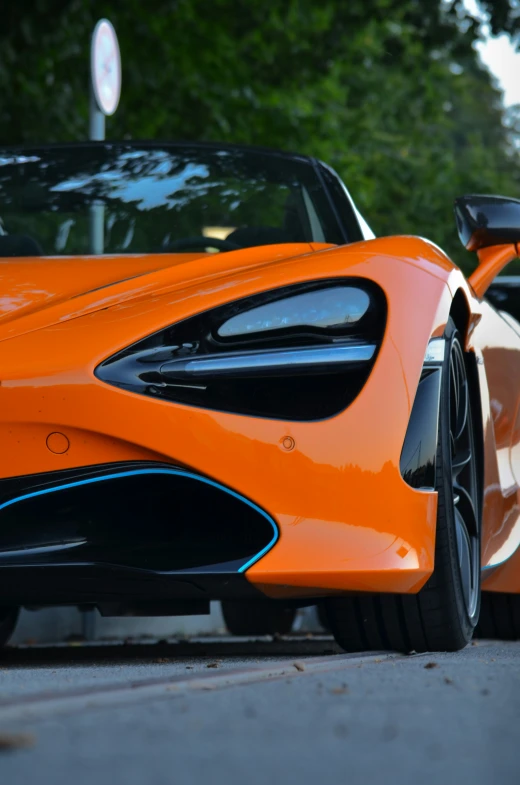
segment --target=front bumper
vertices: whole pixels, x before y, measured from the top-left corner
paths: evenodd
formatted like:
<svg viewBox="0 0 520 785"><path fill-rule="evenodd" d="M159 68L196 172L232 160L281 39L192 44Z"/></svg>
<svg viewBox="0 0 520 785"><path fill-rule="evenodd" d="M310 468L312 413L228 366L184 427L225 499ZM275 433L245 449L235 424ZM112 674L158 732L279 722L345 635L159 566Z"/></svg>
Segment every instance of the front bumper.
<svg viewBox="0 0 520 785"><path fill-rule="evenodd" d="M400 456L430 335L441 334L446 315L440 305L447 287L444 282L413 265L361 252L359 265L350 264L349 274L374 279L385 293L389 306L386 333L371 375L355 401L337 416L314 422L272 420L154 400L106 384L95 377L94 370L104 359L134 341L163 327L173 312L179 321L193 313L193 294L168 292L147 305L126 303L0 342L0 367L4 368L0 394L0 476L5 478L121 462L156 462L177 467L225 486L264 511L279 529L279 539L242 573L250 584L270 596L310 598L352 591L383 592L417 592L433 572L437 493L411 489L400 476ZM211 281L197 284L197 309L209 309L222 302L222 291ZM316 276L316 258L298 262L297 273L288 267L289 282ZM330 251L322 275L343 275L344 251ZM257 284L244 275L225 291L230 299L248 295ZM280 285L277 271L263 271L263 286ZM55 450L50 436L56 432L63 435L66 450ZM427 298L415 295L424 288L427 276Z"/></svg>

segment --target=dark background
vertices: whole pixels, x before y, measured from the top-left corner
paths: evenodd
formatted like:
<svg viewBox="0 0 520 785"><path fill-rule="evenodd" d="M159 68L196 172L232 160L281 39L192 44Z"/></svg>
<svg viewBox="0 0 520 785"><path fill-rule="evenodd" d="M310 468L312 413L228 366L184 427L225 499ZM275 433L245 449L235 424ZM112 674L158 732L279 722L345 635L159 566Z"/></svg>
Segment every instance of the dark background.
<svg viewBox="0 0 520 785"><path fill-rule="evenodd" d="M190 139L222 140L258 144L316 155L337 169L377 234L410 233L426 236L438 243L468 272L475 260L459 246L452 216L452 198L465 192L494 193L520 197L520 112L502 108L500 91L473 48L481 33L481 21L467 13L461 0L319 0L113 0L105 3L75 0L2 0L0 14L0 144L84 139L88 128L88 75L90 36L97 18L108 16L117 30L122 55L123 84L120 108L107 122L107 138ZM519 0L481 0L480 11L489 14L493 32L520 33Z"/></svg>

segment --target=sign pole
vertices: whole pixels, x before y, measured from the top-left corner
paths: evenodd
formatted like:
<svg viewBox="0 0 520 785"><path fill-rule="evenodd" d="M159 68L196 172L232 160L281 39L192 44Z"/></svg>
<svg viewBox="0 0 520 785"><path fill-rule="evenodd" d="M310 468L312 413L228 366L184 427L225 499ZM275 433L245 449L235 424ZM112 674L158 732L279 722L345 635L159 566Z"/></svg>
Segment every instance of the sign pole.
<svg viewBox="0 0 520 785"><path fill-rule="evenodd" d="M121 63L119 47L116 33L111 23L106 19L102 19L97 22L92 35L90 58L89 138L93 141L105 141L105 116L114 114L119 102L121 87ZM89 236L90 253L94 255L102 255L104 251L104 228L105 208L102 202L91 204L90 211Z"/></svg>
<svg viewBox="0 0 520 785"><path fill-rule="evenodd" d="M93 87L91 82L90 89L89 120L89 139L92 141L105 141L105 115L98 107L95 96Z"/></svg>
<svg viewBox="0 0 520 785"><path fill-rule="evenodd" d="M102 202L92 203L89 209L90 214L89 225L89 241L90 253L93 255L102 255L104 251L104 228L105 208ZM105 141L105 115L98 107L95 96L93 86L91 81L90 90L89 127L89 139L92 141ZM86 614L82 618L86 620Z"/></svg>

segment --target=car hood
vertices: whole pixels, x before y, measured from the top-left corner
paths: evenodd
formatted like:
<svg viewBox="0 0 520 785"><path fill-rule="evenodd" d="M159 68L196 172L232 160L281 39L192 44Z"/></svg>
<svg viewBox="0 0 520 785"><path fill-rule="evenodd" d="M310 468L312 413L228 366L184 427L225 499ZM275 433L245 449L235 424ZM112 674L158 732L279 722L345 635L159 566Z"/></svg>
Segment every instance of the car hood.
<svg viewBox="0 0 520 785"><path fill-rule="evenodd" d="M177 282L184 284L258 266L270 262L286 259L330 247L326 244L298 243L255 247L220 254L194 253L139 255L14 258L0 259L0 340L71 319L109 307L122 301L134 299L148 292L154 293Z"/></svg>

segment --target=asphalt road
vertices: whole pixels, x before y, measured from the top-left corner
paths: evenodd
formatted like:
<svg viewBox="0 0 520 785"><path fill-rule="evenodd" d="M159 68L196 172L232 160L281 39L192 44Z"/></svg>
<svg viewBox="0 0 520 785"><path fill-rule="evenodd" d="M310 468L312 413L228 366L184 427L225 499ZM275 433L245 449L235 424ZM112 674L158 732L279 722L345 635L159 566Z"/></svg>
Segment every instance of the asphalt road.
<svg viewBox="0 0 520 785"><path fill-rule="evenodd" d="M11 648L0 655L0 783L15 785L38 783L57 785L193 785L253 785L257 783L313 785L329 782L342 785L459 783L513 785L520 783L520 644L479 641L460 653L410 656L371 654L356 656L340 654L330 638L313 638L252 641L213 639L179 643Z"/></svg>

